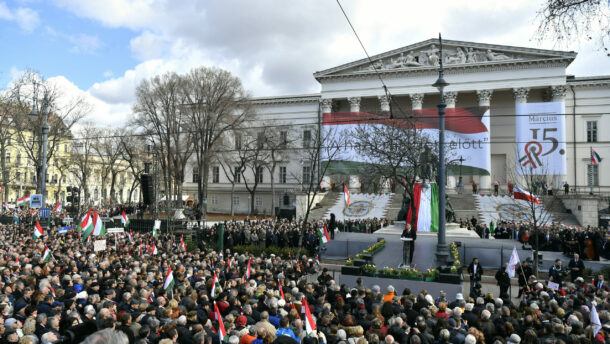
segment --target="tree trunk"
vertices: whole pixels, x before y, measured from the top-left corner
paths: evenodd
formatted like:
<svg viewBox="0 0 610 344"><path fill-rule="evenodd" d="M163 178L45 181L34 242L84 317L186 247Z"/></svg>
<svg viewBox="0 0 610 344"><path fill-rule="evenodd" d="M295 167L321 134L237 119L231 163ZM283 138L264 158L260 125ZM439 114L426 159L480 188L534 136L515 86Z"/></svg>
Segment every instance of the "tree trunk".
<svg viewBox="0 0 610 344"><path fill-rule="evenodd" d="M233 181L231 189L230 204L231 213L231 217L235 216L234 215L234 207L233 200L235 188L235 181Z"/></svg>
<svg viewBox="0 0 610 344"><path fill-rule="evenodd" d="M271 214L272 216L276 216L277 215L275 212L275 201L276 197L275 192L274 173L276 165L274 164L270 171L270 176L271 192L272 196L271 205Z"/></svg>

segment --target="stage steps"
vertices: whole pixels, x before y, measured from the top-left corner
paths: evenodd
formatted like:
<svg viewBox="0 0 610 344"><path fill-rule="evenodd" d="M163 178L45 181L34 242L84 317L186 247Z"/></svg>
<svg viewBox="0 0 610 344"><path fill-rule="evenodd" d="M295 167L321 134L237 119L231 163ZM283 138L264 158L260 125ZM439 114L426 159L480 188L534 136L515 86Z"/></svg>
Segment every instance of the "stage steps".
<svg viewBox="0 0 610 344"><path fill-rule="evenodd" d="M580 225L574 215L570 213L568 209L564 205L562 199L556 196L543 196L541 197L546 209L552 213L554 218L554 221L563 223L568 226L573 225L579 226Z"/></svg>
<svg viewBox="0 0 610 344"><path fill-rule="evenodd" d="M469 220L473 217L478 218L479 213L475 205L475 199L474 195L469 192L464 191L462 194L448 194L448 199L453 207L457 221L461 220L459 219Z"/></svg>
<svg viewBox="0 0 610 344"><path fill-rule="evenodd" d="M330 208L336 203L337 199L342 193L333 191L328 191L326 194L318 204L318 205L314 204L314 206L311 211L309 218L313 220L318 220L324 217L328 210Z"/></svg>

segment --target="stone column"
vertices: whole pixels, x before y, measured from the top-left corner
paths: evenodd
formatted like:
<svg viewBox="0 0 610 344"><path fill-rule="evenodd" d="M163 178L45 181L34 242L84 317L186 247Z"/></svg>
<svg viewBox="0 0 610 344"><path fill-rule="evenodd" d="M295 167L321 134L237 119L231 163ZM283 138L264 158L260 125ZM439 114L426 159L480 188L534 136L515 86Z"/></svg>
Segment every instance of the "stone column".
<svg viewBox="0 0 610 344"><path fill-rule="evenodd" d="M484 107L489 107L493 91L494 90L477 90L476 95L477 93L478 102L479 106ZM492 175L488 175L486 176L480 176L479 184L479 188L486 191L491 190L492 186L491 187L492 181ZM489 156L489 160L491 161L491 156ZM490 140L491 138L491 131L490 133ZM491 148L490 153L491 155ZM490 132L490 127L489 130Z"/></svg>
<svg viewBox="0 0 610 344"><path fill-rule="evenodd" d="M516 104L525 103L527 102L527 98L530 90L530 88L513 88L513 93L515 101Z"/></svg>
<svg viewBox="0 0 610 344"><path fill-rule="evenodd" d="M455 108L456 100L457 100L458 92L454 91L447 91L449 92L444 92L443 96L446 106L446 108Z"/></svg>
<svg viewBox="0 0 610 344"><path fill-rule="evenodd" d="M421 110L422 108L423 101L424 97L424 94L422 93L417 93L415 94L411 94L409 95L412 103L412 110Z"/></svg>
<svg viewBox="0 0 610 344"><path fill-rule="evenodd" d="M454 91L448 91L443 93L443 99L446 105L446 108L449 109L455 108L458 92ZM456 189L458 181L457 176L447 173L447 183L446 187L447 193L456 193ZM457 157L446 155L446 159L452 160Z"/></svg>
<svg viewBox="0 0 610 344"><path fill-rule="evenodd" d="M391 102L390 96L386 95L380 95L379 94L378 99L380 103L380 108L382 112L389 112L390 110L390 100Z"/></svg>
<svg viewBox="0 0 610 344"><path fill-rule="evenodd" d="M360 110L360 104L361 98L359 97L350 97L348 98L347 98L350 105L350 112L359 112Z"/></svg>
<svg viewBox="0 0 610 344"><path fill-rule="evenodd" d="M564 107L563 111L565 114L565 97L568 89L567 85L559 85L551 87L552 101L555 102L562 102ZM567 181L567 175L553 175L553 185L554 192L562 188L565 181ZM573 158L574 159L578 158L575 155ZM575 181L573 185L577 185ZM572 130L576 130L573 127ZM566 148L567 151L567 145ZM567 154L566 157L567 160Z"/></svg>
<svg viewBox="0 0 610 344"><path fill-rule="evenodd" d="M332 111L332 98L324 98L320 99L322 113L331 113Z"/></svg>

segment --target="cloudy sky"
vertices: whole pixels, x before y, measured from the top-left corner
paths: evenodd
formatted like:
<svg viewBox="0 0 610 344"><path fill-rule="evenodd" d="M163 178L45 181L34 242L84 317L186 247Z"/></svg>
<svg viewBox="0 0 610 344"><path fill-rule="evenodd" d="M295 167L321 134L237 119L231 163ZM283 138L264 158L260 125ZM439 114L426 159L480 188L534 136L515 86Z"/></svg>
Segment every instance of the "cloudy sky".
<svg viewBox="0 0 610 344"><path fill-rule="evenodd" d="M125 121L130 115L136 85L143 79L168 71L184 72L201 65L216 66L229 70L241 78L246 88L256 96L295 94L317 92L320 88L311 73L364 57L363 52L343 16L335 0L208 0L22 0L0 1L0 36L4 46L0 55L0 84L3 88L21 71L28 69L36 70L63 88L66 93L85 96L94 108L89 118L104 119L104 124L115 125ZM574 42L558 47L552 41L539 43L533 39L536 23L536 13L543 0L393 1L341 0L345 9L370 53L376 54L437 36L439 31L448 39L521 46L579 51L579 55L567 72L578 76L610 74L610 60L594 44Z"/></svg>

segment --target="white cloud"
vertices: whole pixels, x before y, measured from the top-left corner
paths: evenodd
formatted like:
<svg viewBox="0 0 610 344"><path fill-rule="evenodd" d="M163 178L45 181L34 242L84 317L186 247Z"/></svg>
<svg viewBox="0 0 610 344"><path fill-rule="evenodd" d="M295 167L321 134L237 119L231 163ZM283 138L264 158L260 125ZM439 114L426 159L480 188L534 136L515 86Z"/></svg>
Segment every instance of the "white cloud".
<svg viewBox="0 0 610 344"><path fill-rule="evenodd" d="M78 53L87 54L93 54L97 52L103 45L98 36L94 35L89 35L80 33L82 34L68 35L67 38L73 46L70 48L70 52L80 54Z"/></svg>
<svg viewBox="0 0 610 344"><path fill-rule="evenodd" d="M29 33L33 32L40 24L40 20L37 12L29 8L25 7L19 7L15 9L11 10L4 2L0 2L0 18L5 20L15 22L24 32Z"/></svg>

